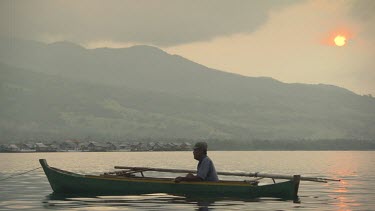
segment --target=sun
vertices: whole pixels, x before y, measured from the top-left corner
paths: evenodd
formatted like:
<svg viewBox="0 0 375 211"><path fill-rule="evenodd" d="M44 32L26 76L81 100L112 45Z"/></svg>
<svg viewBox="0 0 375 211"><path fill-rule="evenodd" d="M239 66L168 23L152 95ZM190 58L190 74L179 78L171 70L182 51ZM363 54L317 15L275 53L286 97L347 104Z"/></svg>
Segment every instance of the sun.
<svg viewBox="0 0 375 211"><path fill-rule="evenodd" d="M334 40L334 41L337 46L341 46L340 47L345 45L347 40L345 36L339 35L335 37Z"/></svg>

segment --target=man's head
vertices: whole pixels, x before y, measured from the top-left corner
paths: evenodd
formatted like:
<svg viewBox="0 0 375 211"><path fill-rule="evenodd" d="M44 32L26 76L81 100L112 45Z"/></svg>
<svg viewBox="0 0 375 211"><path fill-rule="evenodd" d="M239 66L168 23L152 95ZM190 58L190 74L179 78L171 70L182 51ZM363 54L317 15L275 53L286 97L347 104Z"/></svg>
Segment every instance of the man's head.
<svg viewBox="0 0 375 211"><path fill-rule="evenodd" d="M207 143L205 142L197 142L194 146L193 150L194 149L193 153L194 155L194 159L199 160L206 155L207 155Z"/></svg>

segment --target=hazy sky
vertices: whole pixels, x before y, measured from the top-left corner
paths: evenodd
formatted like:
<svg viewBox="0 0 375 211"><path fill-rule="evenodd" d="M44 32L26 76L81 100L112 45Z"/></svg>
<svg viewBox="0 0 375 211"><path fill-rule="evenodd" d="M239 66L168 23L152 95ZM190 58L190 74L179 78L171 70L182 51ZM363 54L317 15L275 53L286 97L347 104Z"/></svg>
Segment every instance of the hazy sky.
<svg viewBox="0 0 375 211"><path fill-rule="evenodd" d="M126 47L137 44L146 44L159 47L172 54L177 54L201 64L213 68L249 76L268 76L284 82L316 83L334 84L351 90L359 94L375 94L375 0L308 0L238 1L230 0L226 1L212 0L208 1L144 0L125 1L121 0L43 1L15 1L2 1L0 3L0 35L47 42L52 42L65 40L78 43L89 48L106 47ZM339 47L332 41L338 35L346 37L346 45Z"/></svg>

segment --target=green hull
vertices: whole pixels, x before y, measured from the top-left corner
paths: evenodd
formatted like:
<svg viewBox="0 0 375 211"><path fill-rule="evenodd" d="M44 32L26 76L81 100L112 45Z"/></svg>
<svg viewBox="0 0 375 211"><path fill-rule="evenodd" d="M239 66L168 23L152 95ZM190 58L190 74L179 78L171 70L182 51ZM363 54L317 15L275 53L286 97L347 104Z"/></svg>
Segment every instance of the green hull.
<svg viewBox="0 0 375 211"><path fill-rule="evenodd" d="M41 164L52 188L54 193L77 194L92 194L99 195L106 194L117 195L119 194L126 195L160 193L191 195L204 195L225 197L230 196L251 198L258 197L272 197L292 199L297 197L299 182L298 177L294 180L262 186L254 185L245 182L235 181L205 182L185 182L175 183L172 179L158 178L127 177L111 176L104 176L84 175L72 173L48 166L46 160L40 159Z"/></svg>

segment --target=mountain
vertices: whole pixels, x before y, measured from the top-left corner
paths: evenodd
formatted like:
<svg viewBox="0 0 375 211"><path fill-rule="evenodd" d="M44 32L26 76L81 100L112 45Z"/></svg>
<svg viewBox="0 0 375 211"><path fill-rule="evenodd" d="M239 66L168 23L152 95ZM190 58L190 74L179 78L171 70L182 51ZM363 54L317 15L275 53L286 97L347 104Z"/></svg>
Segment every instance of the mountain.
<svg viewBox="0 0 375 211"><path fill-rule="evenodd" d="M298 84L285 84L269 78L259 77L261 78L248 77L211 69L178 56L169 54L157 48L148 46L136 46L128 48L116 49L103 48L99 49L85 49L77 45L66 42L60 42L47 45L42 43L16 40L12 41L0 41L2 46L0 50L0 61L11 66L28 69L49 74L54 74L68 78L75 79L113 86L125 86L145 90L149 90L192 97L199 97L211 100L229 102L244 102L251 103L255 100L264 96L275 98L282 97L300 97L305 94L318 97L326 97L337 92L347 92L347 94L353 94L346 90L332 86L318 85L313 86Z"/></svg>
<svg viewBox="0 0 375 211"><path fill-rule="evenodd" d="M22 139L36 137L64 138L85 137L151 138L208 138L238 140L270 139L274 140L291 139L334 139L338 138L355 139L375 139L375 99L367 96L361 96L342 88L330 85L286 84L270 78L247 77L212 69L193 62L176 55L171 55L157 48L148 46L137 46L120 49L87 49L69 42L46 44L30 41L0 38L0 72L1 76L0 129L3 139Z"/></svg>

